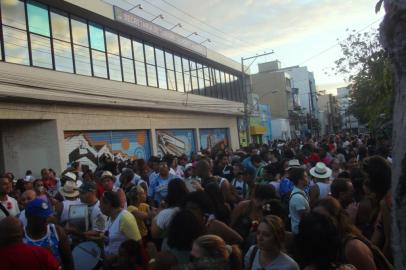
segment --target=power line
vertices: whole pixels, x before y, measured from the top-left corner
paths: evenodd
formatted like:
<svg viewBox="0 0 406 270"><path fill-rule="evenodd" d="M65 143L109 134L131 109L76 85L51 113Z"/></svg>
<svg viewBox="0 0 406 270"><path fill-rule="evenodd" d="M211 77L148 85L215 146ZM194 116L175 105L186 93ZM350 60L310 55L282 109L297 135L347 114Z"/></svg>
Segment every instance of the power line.
<svg viewBox="0 0 406 270"><path fill-rule="evenodd" d="M209 24L195 16L179 8L165 0L160 0L175 9L182 13L199 22L200 23L205 25L211 28L224 35L230 35L230 37L232 36L231 35L216 27ZM237 40L250 46L257 46L257 44L245 41L236 37L232 37L235 40Z"/></svg>
<svg viewBox="0 0 406 270"><path fill-rule="evenodd" d="M337 41L336 43L324 50L310 57L299 64L299 66L313 59L318 57L323 54L332 49L341 43L339 42L341 41ZM376 23L382 19L380 18L379 18L361 29L360 29L354 33L358 33L362 31Z"/></svg>

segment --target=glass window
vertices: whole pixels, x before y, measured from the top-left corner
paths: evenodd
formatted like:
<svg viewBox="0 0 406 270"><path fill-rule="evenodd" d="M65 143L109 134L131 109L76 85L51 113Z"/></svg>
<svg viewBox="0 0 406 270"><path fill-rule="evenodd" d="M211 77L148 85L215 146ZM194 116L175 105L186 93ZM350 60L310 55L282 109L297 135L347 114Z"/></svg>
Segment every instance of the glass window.
<svg viewBox="0 0 406 270"><path fill-rule="evenodd" d="M125 57L129 59L133 59L132 50L131 40L128 38L120 36L120 40L121 54L122 57Z"/></svg>
<svg viewBox="0 0 406 270"><path fill-rule="evenodd" d="M76 72L78 74L90 76L91 76L91 70L90 55L89 48L77 45L74 45L74 53Z"/></svg>
<svg viewBox="0 0 406 270"><path fill-rule="evenodd" d="M34 1L28 1L27 4L28 21L29 25L29 32L34 33L49 37L50 37L50 29L49 24L48 11L47 6L41 4Z"/></svg>
<svg viewBox="0 0 406 270"><path fill-rule="evenodd" d="M177 85L177 89L179 92L183 92L185 91L183 77L183 73L181 72L176 72L176 79Z"/></svg>
<svg viewBox="0 0 406 270"><path fill-rule="evenodd" d="M147 72L148 82L148 86L154 87L158 87L157 82L156 67L152 65L147 65Z"/></svg>
<svg viewBox="0 0 406 270"><path fill-rule="evenodd" d="M123 58L122 59L122 63L123 71L124 81L128 82L135 83L134 70L134 64L132 60L131 59Z"/></svg>
<svg viewBox="0 0 406 270"><path fill-rule="evenodd" d="M204 88L204 83L203 68L201 64L197 63L197 67L198 79L199 87L200 91L199 89L200 94L203 94Z"/></svg>
<svg viewBox="0 0 406 270"><path fill-rule="evenodd" d="M59 14L52 10L51 15L51 19L52 35L54 39L57 39L69 42L71 42L70 30L69 25L69 20L67 16Z"/></svg>
<svg viewBox="0 0 406 270"><path fill-rule="evenodd" d="M90 41L91 47L92 49L96 49L101 51L105 51L105 47L104 32L102 27L92 23L90 24L89 25Z"/></svg>
<svg viewBox="0 0 406 270"><path fill-rule="evenodd" d="M92 50L92 63L94 76L98 77L107 78L107 74L106 57L104 52L101 52L96 50Z"/></svg>
<svg viewBox="0 0 406 270"><path fill-rule="evenodd" d="M155 48L155 52L157 65L158 67L162 67L165 68L165 65L164 52L160 49Z"/></svg>
<svg viewBox="0 0 406 270"><path fill-rule="evenodd" d="M166 89L168 89L167 84L166 77L166 73L165 68L159 67L157 67L158 74L159 88Z"/></svg>
<svg viewBox="0 0 406 270"><path fill-rule="evenodd" d="M145 44L144 43L145 55L146 63L149 64L155 65L155 59L154 48L152 46Z"/></svg>
<svg viewBox="0 0 406 270"><path fill-rule="evenodd" d="M145 64L142 62L134 61L136 70L136 83L142 85L147 85L146 77Z"/></svg>
<svg viewBox="0 0 406 270"><path fill-rule="evenodd" d="M107 31L105 32L106 38L107 52L117 55L119 55L119 50L118 35L114 33Z"/></svg>
<svg viewBox="0 0 406 270"><path fill-rule="evenodd" d="M8 62L29 65L29 57L28 50L27 35L25 31L19 30L5 26L3 26L4 45L5 53L5 60Z"/></svg>
<svg viewBox="0 0 406 270"><path fill-rule="evenodd" d="M166 68L172 70L174 70L174 67L173 54L166 52L165 52Z"/></svg>
<svg viewBox="0 0 406 270"><path fill-rule="evenodd" d="M176 86L175 73L173 70L167 70L168 89L171 90L176 90Z"/></svg>
<svg viewBox="0 0 406 270"><path fill-rule="evenodd" d="M61 71L73 73L73 64L72 57L71 44L63 41L55 40L54 38L53 43L54 48L55 68L56 70Z"/></svg>
<svg viewBox="0 0 406 270"><path fill-rule="evenodd" d="M190 73L189 60L184 58L182 58L182 63L184 75L185 91L188 92L192 90L191 83Z"/></svg>
<svg viewBox="0 0 406 270"><path fill-rule="evenodd" d="M25 9L24 2L22 1L1 1L2 21L3 24L21 29L26 29Z"/></svg>
<svg viewBox="0 0 406 270"><path fill-rule="evenodd" d="M122 80L121 67L120 58L118 55L110 54L110 53L106 56L108 56L109 70L109 75L111 80L123 81Z"/></svg>
<svg viewBox="0 0 406 270"><path fill-rule="evenodd" d="M82 45L87 47L89 46L88 41L88 33L87 26L85 22L79 19L71 19L72 34L73 38L73 42L76 44Z"/></svg>
<svg viewBox="0 0 406 270"><path fill-rule="evenodd" d="M143 62L145 61L144 56L143 44L139 42L135 41L133 41L133 47L134 55L134 59L138 61Z"/></svg>
<svg viewBox="0 0 406 270"><path fill-rule="evenodd" d="M32 57L32 64L35 66L47 68L52 68L52 56L50 43L50 39L45 37L39 36L34 34L30 34L31 45Z"/></svg>
<svg viewBox="0 0 406 270"><path fill-rule="evenodd" d="M175 63L175 70L178 72L182 72L182 65L181 58L179 56L175 55L174 57Z"/></svg>

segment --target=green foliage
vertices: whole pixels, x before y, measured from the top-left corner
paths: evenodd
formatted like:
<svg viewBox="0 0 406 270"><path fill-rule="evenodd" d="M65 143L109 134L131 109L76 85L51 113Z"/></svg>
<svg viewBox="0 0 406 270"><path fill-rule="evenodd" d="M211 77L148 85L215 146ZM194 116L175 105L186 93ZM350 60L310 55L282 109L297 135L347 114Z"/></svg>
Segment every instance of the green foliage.
<svg viewBox="0 0 406 270"><path fill-rule="evenodd" d="M336 74L344 74L350 83L349 87L352 89L351 100L349 110L362 124L368 124L370 129L377 129L384 123L390 121L393 111L394 89L392 67L388 56L378 41L378 33L358 33L352 30L346 40L340 43L343 56L335 62L335 66L334 70Z"/></svg>

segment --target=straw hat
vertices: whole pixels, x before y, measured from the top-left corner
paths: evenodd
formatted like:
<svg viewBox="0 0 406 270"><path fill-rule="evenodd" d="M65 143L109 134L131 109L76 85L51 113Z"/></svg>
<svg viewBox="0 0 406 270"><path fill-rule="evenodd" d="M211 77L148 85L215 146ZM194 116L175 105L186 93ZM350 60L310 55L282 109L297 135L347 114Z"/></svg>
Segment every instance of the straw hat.
<svg viewBox="0 0 406 270"><path fill-rule="evenodd" d="M79 196L79 193L78 188L76 183L72 181L67 181L64 186L59 189L60 194L64 196L64 197L73 198Z"/></svg>
<svg viewBox="0 0 406 270"><path fill-rule="evenodd" d="M311 168L310 170L310 174L314 177L322 179L329 178L332 174L332 170L326 166L323 162L318 162L315 167Z"/></svg>

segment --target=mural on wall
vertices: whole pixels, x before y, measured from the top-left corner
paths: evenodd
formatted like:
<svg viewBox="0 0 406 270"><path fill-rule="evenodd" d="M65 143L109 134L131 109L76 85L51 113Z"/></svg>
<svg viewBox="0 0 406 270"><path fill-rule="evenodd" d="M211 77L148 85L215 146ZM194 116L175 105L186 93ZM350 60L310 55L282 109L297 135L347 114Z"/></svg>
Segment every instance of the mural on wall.
<svg viewBox="0 0 406 270"><path fill-rule="evenodd" d="M149 132L145 130L139 130L135 131L93 131L89 132L83 131L68 131L64 133L66 154L70 163L78 160L82 164L87 165L94 171L98 166L100 158L104 156L107 156L113 159L117 159L122 161L138 159L148 159L151 155Z"/></svg>
<svg viewBox="0 0 406 270"><path fill-rule="evenodd" d="M194 130L190 129L173 129L169 130L156 130L158 156L163 156L169 154L176 156L179 156L183 154L187 154L189 156L196 151L195 144L195 137Z"/></svg>
<svg viewBox="0 0 406 270"><path fill-rule="evenodd" d="M201 148L202 150L211 149L223 149L229 145L229 141L228 130L227 128L216 128L214 129L201 129L199 130L200 136L200 142Z"/></svg>

